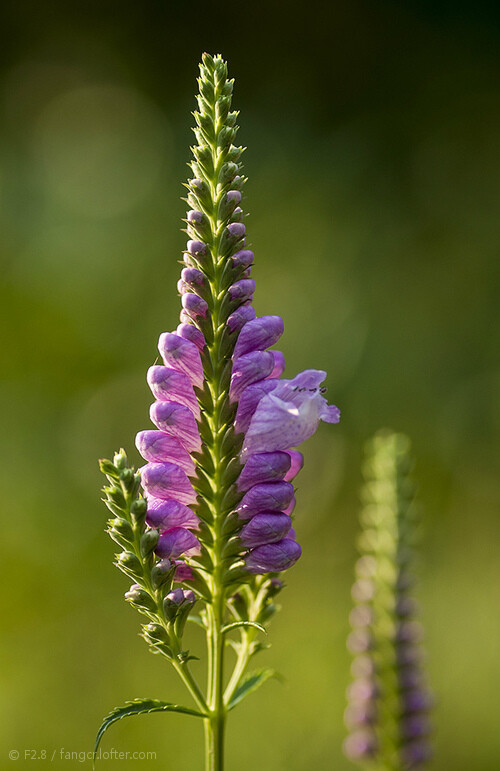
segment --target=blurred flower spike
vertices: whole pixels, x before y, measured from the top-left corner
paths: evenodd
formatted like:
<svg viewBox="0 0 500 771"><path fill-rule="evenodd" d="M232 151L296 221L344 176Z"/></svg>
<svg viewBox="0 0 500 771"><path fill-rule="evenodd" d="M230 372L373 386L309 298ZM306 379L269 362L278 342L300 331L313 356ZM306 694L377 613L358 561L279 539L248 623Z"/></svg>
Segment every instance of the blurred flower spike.
<svg viewBox="0 0 500 771"><path fill-rule="evenodd" d="M411 565L417 515L409 473L411 466L408 439L403 435L381 431L368 445L365 466L364 507L361 515L362 531L359 544L361 555L356 566L356 581L353 587L354 607L351 614L352 632L347 643L354 657L352 668L353 681L348 690L348 706L344 718L350 733L344 744L345 754L368 769L376 768L402 771L424 767L431 755L429 712L432 701L424 679L421 645L422 628L415 618L416 612L415 601L412 596L413 576Z"/></svg>
<svg viewBox="0 0 500 771"><path fill-rule="evenodd" d="M302 554L291 522L296 499L293 482L304 461L296 447L314 434L320 422L338 423L339 408L328 404L324 395L326 372L311 369L289 379L282 378L285 365L284 355L273 348L285 330L280 316L257 316L252 304L256 281L251 277L254 255L247 247L242 200L244 182L240 158L243 148L235 145L237 112L231 110L233 85L222 57L204 54L200 72L191 178L187 184L186 246L178 288L181 301L180 322L175 331L160 334L158 348L163 364L151 366L146 377L155 400L149 412L154 428L139 432L135 443L146 464L137 472L128 468L123 451L102 466L110 485L104 490L114 518L110 523L110 534L124 549L116 564L135 581L126 598L151 621L142 632L152 649L167 656L181 674L207 724L207 769L222 768L222 734L226 712L240 699L247 662L263 646L254 639L276 608L272 600L282 586L276 575L292 567ZM195 606L207 635L209 666L207 693L204 697L189 667L190 654L182 646L184 624ZM241 639L231 641L238 658L226 687L222 675L225 634L235 628ZM252 690L270 675L261 674L253 683Z"/></svg>

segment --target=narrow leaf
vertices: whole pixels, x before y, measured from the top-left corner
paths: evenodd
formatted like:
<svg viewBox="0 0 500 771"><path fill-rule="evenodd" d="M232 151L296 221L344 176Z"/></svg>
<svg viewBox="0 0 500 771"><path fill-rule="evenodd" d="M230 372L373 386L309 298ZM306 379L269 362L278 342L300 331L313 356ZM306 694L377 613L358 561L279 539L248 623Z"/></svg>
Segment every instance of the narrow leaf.
<svg viewBox="0 0 500 771"><path fill-rule="evenodd" d="M253 627L257 629L267 635L266 629L261 625L255 622L251 621L237 621L224 626L221 630L221 633L224 634L234 629L241 627Z"/></svg>
<svg viewBox="0 0 500 771"><path fill-rule="evenodd" d="M273 669L263 669L250 674L239 685L234 692L228 704L228 710L231 710L248 695L258 689L264 682L273 677L281 680L281 676Z"/></svg>
<svg viewBox="0 0 500 771"><path fill-rule="evenodd" d="M191 715L199 717L206 717L203 713L199 711L159 700L149 699L137 699L130 702L126 702L124 706L116 708L110 712L101 725L96 738L94 752L96 753L102 738L104 734L111 725L125 717L154 712L158 712L162 711L169 712L174 712Z"/></svg>

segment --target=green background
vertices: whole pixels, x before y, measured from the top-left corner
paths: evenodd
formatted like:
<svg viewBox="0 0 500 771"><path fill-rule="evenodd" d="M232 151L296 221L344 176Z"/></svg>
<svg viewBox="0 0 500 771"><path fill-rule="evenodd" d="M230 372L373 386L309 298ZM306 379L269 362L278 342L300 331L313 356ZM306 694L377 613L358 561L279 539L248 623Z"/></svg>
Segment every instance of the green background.
<svg viewBox="0 0 500 771"><path fill-rule="evenodd" d="M2 590L0 722L3 728L0 769L91 766L60 758L60 753L89 751L100 719L112 707L136 696L187 700L167 664L150 655L138 634L140 617L121 600L128 582L112 565L113 546L103 531L107 512L99 501L97 459L124 445L136 462L134 432L148 426L149 393L144 374L155 358L158 334L176 326L180 306L175 287L184 240L180 229L197 64L203 49L229 58L245 153L247 229L255 252L256 310L285 317L284 350L290 374L310 366L328 370L329 398L343 409L340 426L323 425L305 447L306 465L298 481L297 533L305 554L288 576L282 611L272 624L271 647L259 661L286 674L285 686L272 681L231 715L228 739L228 770L315 771L352 768L342 755L344 694L349 678L346 647L363 442L383 425L407 432L413 441L423 518L419 594L426 631L429 679L436 696L435 771L498 771L500 764L500 710L499 429L499 228L500 190L499 15L494 3L334 1L325 4L134 2L18 2L4 1L0 58L0 199L2 278L1 406ZM102 748L157 753L156 761L103 761L102 768L200 769L202 762L202 725L178 715L153 715L115 725ZM24 758L28 750L56 752L54 762ZM22 753L17 763L7 758L10 748ZM202 647L195 631L192 652Z"/></svg>

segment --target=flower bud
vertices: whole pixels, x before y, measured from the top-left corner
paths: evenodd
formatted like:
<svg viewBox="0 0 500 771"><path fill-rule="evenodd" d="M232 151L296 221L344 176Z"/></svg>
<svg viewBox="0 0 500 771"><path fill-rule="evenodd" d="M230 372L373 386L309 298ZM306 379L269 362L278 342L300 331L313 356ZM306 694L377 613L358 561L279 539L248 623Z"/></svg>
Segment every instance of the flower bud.
<svg viewBox="0 0 500 771"><path fill-rule="evenodd" d="M167 583L172 581L175 570L175 565L168 559L163 559L154 565L151 571L151 577L154 588L158 589Z"/></svg>
<svg viewBox="0 0 500 771"><path fill-rule="evenodd" d="M125 593L125 599L131 603L147 610L154 611L156 610L156 604L152 597L137 584L135 584L130 587L129 591Z"/></svg>
<svg viewBox="0 0 500 771"><path fill-rule="evenodd" d="M141 538L140 543L140 547L141 553L143 557L148 557L152 553L156 546L159 538L159 531L152 529L147 529L144 533Z"/></svg>
<svg viewBox="0 0 500 771"><path fill-rule="evenodd" d="M270 572L280 572L288 569L294 565L301 556L301 548L298 543L286 538L278 542L260 546L250 551L245 560L246 569L251 573L258 574L264 574Z"/></svg>

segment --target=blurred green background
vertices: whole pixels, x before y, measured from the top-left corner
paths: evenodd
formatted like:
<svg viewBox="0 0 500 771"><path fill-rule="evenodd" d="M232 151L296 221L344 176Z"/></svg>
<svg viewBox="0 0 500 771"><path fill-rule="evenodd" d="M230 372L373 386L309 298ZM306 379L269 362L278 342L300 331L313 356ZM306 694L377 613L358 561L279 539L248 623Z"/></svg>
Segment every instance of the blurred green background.
<svg viewBox="0 0 500 771"><path fill-rule="evenodd" d="M107 512L99 501L97 459L124 445L135 461L134 432L148 426L149 393L144 374L155 358L158 334L177 325L179 305L175 287L184 240L180 230L197 67L203 49L229 58L245 153L247 226L255 255L256 311L283 315L286 329L282 344L291 374L309 366L328 370L329 397L344 411L340 427L323 426L305 447L306 465L300 477L296 525L305 555L288 577L282 611L272 624L272 647L259 661L285 673L286 685L270 682L230 717L227 769L242 771L348 771L352 766L342 756L344 694L349 678L346 648L363 442L382 425L407 432L413 440L424 525L419 573L430 682L437 695L435 771L499 771L500 641L499 390L500 17L497 3L405 2L256 3L82 2L17 2L3 2L0 56L0 198L2 279L1 408L2 567L1 768L79 767L58 754L90 750L100 718L112 707L136 696L187 700L168 665L150 655L138 635L139 616L121 600L129 583L112 565L113 546L103 532ZM103 749L157 752L157 760L102 762L102 768L201 769L202 725L181 716L154 715L116 725L104 740ZM54 762L24 759L25 750L57 752ZM17 763L7 759L10 748L22 753ZM192 651L200 650L200 639L193 633Z"/></svg>

